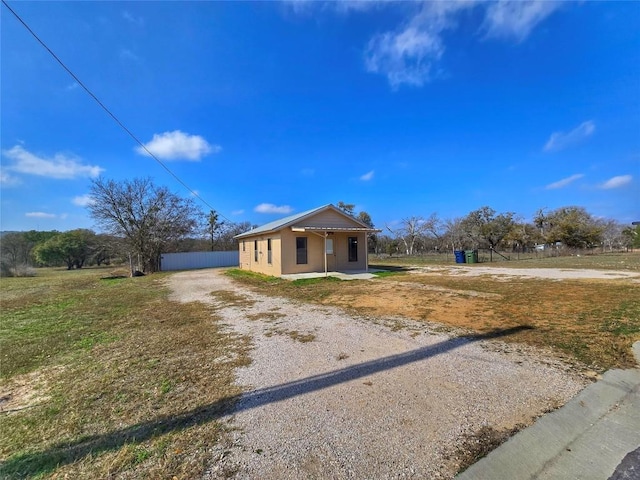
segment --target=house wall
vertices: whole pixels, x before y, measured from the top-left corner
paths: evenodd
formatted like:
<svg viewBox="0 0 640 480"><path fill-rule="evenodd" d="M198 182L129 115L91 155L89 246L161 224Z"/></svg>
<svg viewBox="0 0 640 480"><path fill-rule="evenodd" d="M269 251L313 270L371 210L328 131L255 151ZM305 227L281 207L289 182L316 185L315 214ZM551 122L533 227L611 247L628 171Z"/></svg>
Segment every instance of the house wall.
<svg viewBox="0 0 640 480"><path fill-rule="evenodd" d="M244 238L239 240L239 268L274 276L279 276L282 274L281 255L281 236L279 232ZM271 264L268 260L268 240L271 239ZM257 241L258 250L257 261L255 259L255 242Z"/></svg>
<svg viewBox="0 0 640 480"><path fill-rule="evenodd" d="M270 275L279 276L283 274L318 272L324 272L325 268L324 241L323 233L318 234L310 232L295 232L288 226L277 232L269 234L260 234L239 239L240 268ZM367 267L366 232L346 232L334 231L328 237L334 239L334 255L328 257L328 270L363 270ZM301 221L299 227L347 228L354 227L362 227L358 223L332 210L328 210ZM307 264L297 264L296 237L307 237ZM350 262L348 258L348 237L357 237L357 262ZM267 263L267 238L272 238L272 264ZM254 240L258 240L258 262L254 257ZM243 241L245 247L243 251Z"/></svg>

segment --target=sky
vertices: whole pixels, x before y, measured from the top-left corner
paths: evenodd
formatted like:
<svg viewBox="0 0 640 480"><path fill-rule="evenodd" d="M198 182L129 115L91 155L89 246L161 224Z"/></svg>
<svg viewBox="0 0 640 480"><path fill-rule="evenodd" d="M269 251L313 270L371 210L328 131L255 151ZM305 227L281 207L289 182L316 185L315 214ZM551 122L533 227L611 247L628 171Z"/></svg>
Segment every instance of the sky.
<svg viewBox="0 0 640 480"><path fill-rule="evenodd" d="M0 231L96 229L88 211L91 182L98 178L120 181L146 177L201 206L204 211L215 209L225 221L260 224L340 200L370 214L376 227L397 226L405 217L438 215L442 219L460 218L485 205L529 222L538 210L580 205L594 216L626 223L640 219L640 2L479 2L475 1L407 2L362 1L358 2L35 2L5 1L81 82L75 81L4 5L0 5L0 181ZM123 125L119 125L80 84L84 85Z"/></svg>

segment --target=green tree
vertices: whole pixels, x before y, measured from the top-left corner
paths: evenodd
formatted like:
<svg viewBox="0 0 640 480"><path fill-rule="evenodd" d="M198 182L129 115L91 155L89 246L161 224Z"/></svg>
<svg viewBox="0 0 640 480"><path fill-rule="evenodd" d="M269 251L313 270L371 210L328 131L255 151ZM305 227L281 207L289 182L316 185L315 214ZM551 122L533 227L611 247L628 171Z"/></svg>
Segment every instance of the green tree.
<svg viewBox="0 0 640 480"><path fill-rule="evenodd" d="M571 206L558 208L545 215L536 216L535 222L539 227L543 231L546 243L553 243L560 242L564 245L570 248L589 248L601 244L604 228L603 224L595 219L583 207Z"/></svg>
<svg viewBox="0 0 640 480"><path fill-rule="evenodd" d="M91 253L92 247L92 241L96 235L92 231L83 229L70 231L61 233L40 244L35 247L34 252L37 259L42 264L55 266L64 263L70 271L73 268L82 268Z"/></svg>
<svg viewBox="0 0 640 480"><path fill-rule="evenodd" d="M464 230L476 247L484 244L488 245L491 250L495 250L500 243L511 231L515 225L514 217L514 213L510 212L498 214L496 216L496 211L488 206L485 206L477 210L471 212L462 220L461 225Z"/></svg>

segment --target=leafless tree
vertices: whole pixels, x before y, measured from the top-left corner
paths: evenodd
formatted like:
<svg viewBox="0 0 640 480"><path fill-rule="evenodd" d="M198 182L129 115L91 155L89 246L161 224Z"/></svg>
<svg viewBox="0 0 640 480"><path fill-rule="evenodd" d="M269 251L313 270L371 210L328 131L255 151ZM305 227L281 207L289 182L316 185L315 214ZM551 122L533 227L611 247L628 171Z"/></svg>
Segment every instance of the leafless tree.
<svg viewBox="0 0 640 480"><path fill-rule="evenodd" d="M92 181L90 193L95 202L88 207L92 217L100 227L114 235L123 237L131 251L141 262L141 267L144 272L153 272L157 270L161 253L168 251L181 239L192 233L198 225L198 217L203 215L190 199L184 199L170 192L167 188L155 186L150 178L136 179L129 181L118 182L101 178Z"/></svg>
<svg viewBox="0 0 640 480"><path fill-rule="evenodd" d="M420 216L414 216L406 218L402 220L399 228L393 229L388 225L386 225L387 230L398 239L402 241L405 247L405 253L408 255L414 255L416 244L420 239L428 234L435 235L439 233L440 227L440 223L436 214L432 214L428 219Z"/></svg>

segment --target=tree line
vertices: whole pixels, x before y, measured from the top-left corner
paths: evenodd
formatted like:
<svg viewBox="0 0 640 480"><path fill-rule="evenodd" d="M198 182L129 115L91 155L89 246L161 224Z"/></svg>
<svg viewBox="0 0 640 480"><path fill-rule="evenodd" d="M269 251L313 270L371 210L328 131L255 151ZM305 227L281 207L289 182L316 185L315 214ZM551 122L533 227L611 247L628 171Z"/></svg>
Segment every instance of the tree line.
<svg viewBox="0 0 640 480"><path fill-rule="evenodd" d="M256 227L250 223L222 221L215 210L204 212L196 206L191 198L182 198L146 178L118 182L100 177L92 181L90 194L93 201L87 208L102 233L86 229L78 229L65 232L11 232L3 235L0 242L0 275L26 275L33 266L66 266L69 270L91 265L103 265L129 263L146 274L159 270L161 253L175 252L236 250L237 246L234 236ZM605 250L640 248L640 226L633 228L612 220L597 219L581 207L571 206L548 211L540 209L531 223L520 221L513 212L499 213L486 205L461 218L441 219L435 212L428 217L411 216L394 225L385 225L384 234L369 234L369 248L372 253L413 255L422 253L481 248L522 251L546 245L562 246L569 249L601 248ZM337 207L373 229L372 217L366 211L355 213L355 205L339 201Z"/></svg>
<svg viewBox="0 0 640 480"><path fill-rule="evenodd" d="M418 216L406 217L396 226L385 225L385 235L378 235L371 243L371 248L374 253L399 254L414 255L428 252L464 250L469 249L487 249L493 251L523 252L552 247L558 249L570 250L599 249L603 251L626 250L640 247L640 226L633 227L610 219L595 218L584 207L574 206L563 207L553 210L541 209L536 212L532 222L527 222L520 219L512 212L499 213L490 207L484 206L462 217L450 219L441 219L435 212L428 217Z"/></svg>

